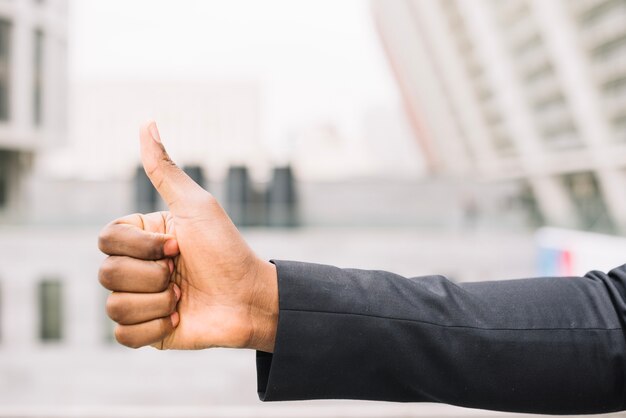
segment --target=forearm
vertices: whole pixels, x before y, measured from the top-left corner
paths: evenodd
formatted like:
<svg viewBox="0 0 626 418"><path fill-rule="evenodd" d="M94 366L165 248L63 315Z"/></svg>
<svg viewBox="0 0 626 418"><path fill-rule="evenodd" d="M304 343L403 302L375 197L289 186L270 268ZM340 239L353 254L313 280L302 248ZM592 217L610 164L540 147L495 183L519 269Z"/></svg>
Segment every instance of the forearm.
<svg viewBox="0 0 626 418"><path fill-rule="evenodd" d="M620 317L615 310L623 305L624 270L615 269L610 276L594 273L582 278L548 278L480 283L455 284L440 276L406 278L384 272L349 270L302 263L276 262L278 267L280 310L274 357L259 354L260 396L266 400L333 398L442 402L478 408L549 413L595 413L622 409L624 396L625 344Z"/></svg>

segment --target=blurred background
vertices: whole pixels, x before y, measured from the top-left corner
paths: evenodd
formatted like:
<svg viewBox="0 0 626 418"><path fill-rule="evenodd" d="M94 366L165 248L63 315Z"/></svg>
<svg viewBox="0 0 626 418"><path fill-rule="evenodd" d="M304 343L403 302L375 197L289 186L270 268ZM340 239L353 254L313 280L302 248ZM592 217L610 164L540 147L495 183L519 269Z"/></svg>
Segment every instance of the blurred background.
<svg viewBox="0 0 626 418"><path fill-rule="evenodd" d="M47 417L343 417L510 416L438 405L335 401L263 404L257 400L254 353L241 351L161 352L150 349L129 350L116 344L103 308L107 294L96 281L101 256L95 241L101 226L121 215L164 209L139 163L138 127L145 119L155 119L173 159L222 202L253 248L264 258L293 259L351 267L385 269L409 276L444 274L456 281L505 279L541 275L580 275L591 269L607 270L624 263L626 220L626 0L273 0L259 1L129 0L0 0L0 416Z"/></svg>

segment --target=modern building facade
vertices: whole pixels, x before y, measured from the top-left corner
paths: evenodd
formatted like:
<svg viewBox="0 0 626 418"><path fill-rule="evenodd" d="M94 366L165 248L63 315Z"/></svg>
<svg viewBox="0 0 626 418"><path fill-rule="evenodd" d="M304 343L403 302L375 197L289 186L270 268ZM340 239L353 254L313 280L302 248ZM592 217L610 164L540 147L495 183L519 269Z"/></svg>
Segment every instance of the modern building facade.
<svg viewBox="0 0 626 418"><path fill-rule="evenodd" d="M423 149L430 171L438 175L464 177L470 176L490 181L517 183L521 194L535 206L538 214L548 224L603 231L626 231L626 56L626 3L622 0L444 0L440 1L406 0L387 1L373 0L372 7L375 21L402 94L413 129Z"/></svg>
<svg viewBox="0 0 626 418"><path fill-rule="evenodd" d="M49 147L63 143L66 131L66 23L67 5L65 0L33 1L29 0L0 1L0 220L12 220L19 219L25 200L26 181L32 168L35 153Z"/></svg>
<svg viewBox="0 0 626 418"><path fill-rule="evenodd" d="M224 178L230 165L245 164L256 170L263 169L267 163L266 153L260 141L260 127L261 92L258 82L238 81L107 79L101 80L74 80L71 85L70 102L71 120L67 147L45 156L43 167L48 175L55 178L110 179L127 179L132 177L139 162L138 135L140 123L151 119L156 120L171 157L180 164L198 166L204 170L209 178Z"/></svg>

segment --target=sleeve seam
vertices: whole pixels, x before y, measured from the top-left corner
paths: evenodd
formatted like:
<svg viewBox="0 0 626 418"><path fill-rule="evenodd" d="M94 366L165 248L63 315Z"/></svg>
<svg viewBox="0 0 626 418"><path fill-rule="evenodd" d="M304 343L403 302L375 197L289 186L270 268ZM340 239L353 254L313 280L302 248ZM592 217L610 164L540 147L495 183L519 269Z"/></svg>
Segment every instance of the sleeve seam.
<svg viewBox="0 0 626 418"><path fill-rule="evenodd" d="M361 313L327 311L319 310L303 309L281 308L280 311L327 314L332 315L346 315L366 317L377 319L411 322L438 327L449 328L470 329L492 331L557 331L561 330L576 331L622 331L621 327L608 328L604 327L539 327L535 328L529 327L512 328L508 327L483 327L467 325L458 325L442 324L423 320L377 315Z"/></svg>

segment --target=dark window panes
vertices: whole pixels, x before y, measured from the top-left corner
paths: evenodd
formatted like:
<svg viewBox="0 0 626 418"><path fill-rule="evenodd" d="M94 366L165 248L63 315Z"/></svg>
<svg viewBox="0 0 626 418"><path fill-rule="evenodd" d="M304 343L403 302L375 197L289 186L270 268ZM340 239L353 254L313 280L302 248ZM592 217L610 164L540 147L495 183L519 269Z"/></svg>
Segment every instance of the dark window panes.
<svg viewBox="0 0 626 418"><path fill-rule="evenodd" d="M57 341L62 339L63 332L62 295L62 283L57 280L45 280L40 282L38 291L39 295L39 336L42 341Z"/></svg>
<svg viewBox="0 0 626 418"><path fill-rule="evenodd" d="M10 153L6 151L0 151L0 210L6 207L8 203L9 185L9 175Z"/></svg>
<svg viewBox="0 0 626 418"><path fill-rule="evenodd" d="M202 167L195 165L185 165L182 170L195 182L202 187L206 189L207 185L206 184L206 179Z"/></svg>
<svg viewBox="0 0 626 418"><path fill-rule="evenodd" d="M607 233L615 232L615 227L604 202L598 182L594 173L588 172L568 174L563 176L563 181L567 191L578 213L581 223L583 229Z"/></svg>
<svg viewBox="0 0 626 418"><path fill-rule="evenodd" d="M134 181L135 197L135 207L137 212L144 213L150 213L158 210L160 201L158 193L147 176L142 166L138 166L135 171Z"/></svg>
<svg viewBox="0 0 626 418"><path fill-rule="evenodd" d="M254 223L251 217L250 205L254 192L252 188L251 182L247 167L243 166L233 166L229 168L226 180L226 197L225 201L228 212L234 223L239 226L249 226Z"/></svg>
<svg viewBox="0 0 626 418"><path fill-rule="evenodd" d="M297 225L297 213L296 209L297 203L297 196L295 186L295 179L291 167L278 167L274 168L272 180L269 186L268 193L268 223L270 226L283 227L291 227Z"/></svg>
<svg viewBox="0 0 626 418"><path fill-rule="evenodd" d="M7 188L7 182L5 178L0 178L0 209L5 207L7 204L7 200L8 200L7 196L8 192Z"/></svg>
<svg viewBox="0 0 626 418"><path fill-rule="evenodd" d="M0 19L0 121L8 121L10 113L9 111L10 79L10 74L11 36L12 26L9 21Z"/></svg>
<svg viewBox="0 0 626 418"><path fill-rule="evenodd" d="M42 125L43 115L43 65L44 43L44 33L40 30L36 30L34 36L34 54L33 77L33 121L36 127Z"/></svg>
<svg viewBox="0 0 626 418"><path fill-rule="evenodd" d="M2 290L2 284L0 281L0 341L2 341L2 334L3 330L1 326L2 324L3 317L2 316L3 311L2 307L3 303L3 295L4 297Z"/></svg>
<svg viewBox="0 0 626 418"><path fill-rule="evenodd" d="M102 313L103 335L103 339L105 343L109 344L115 342L115 338L114 333L116 324L108 316L106 312L106 302L111 292L105 289L101 288L97 290L100 294L100 299L102 302L102 307L101 311Z"/></svg>

